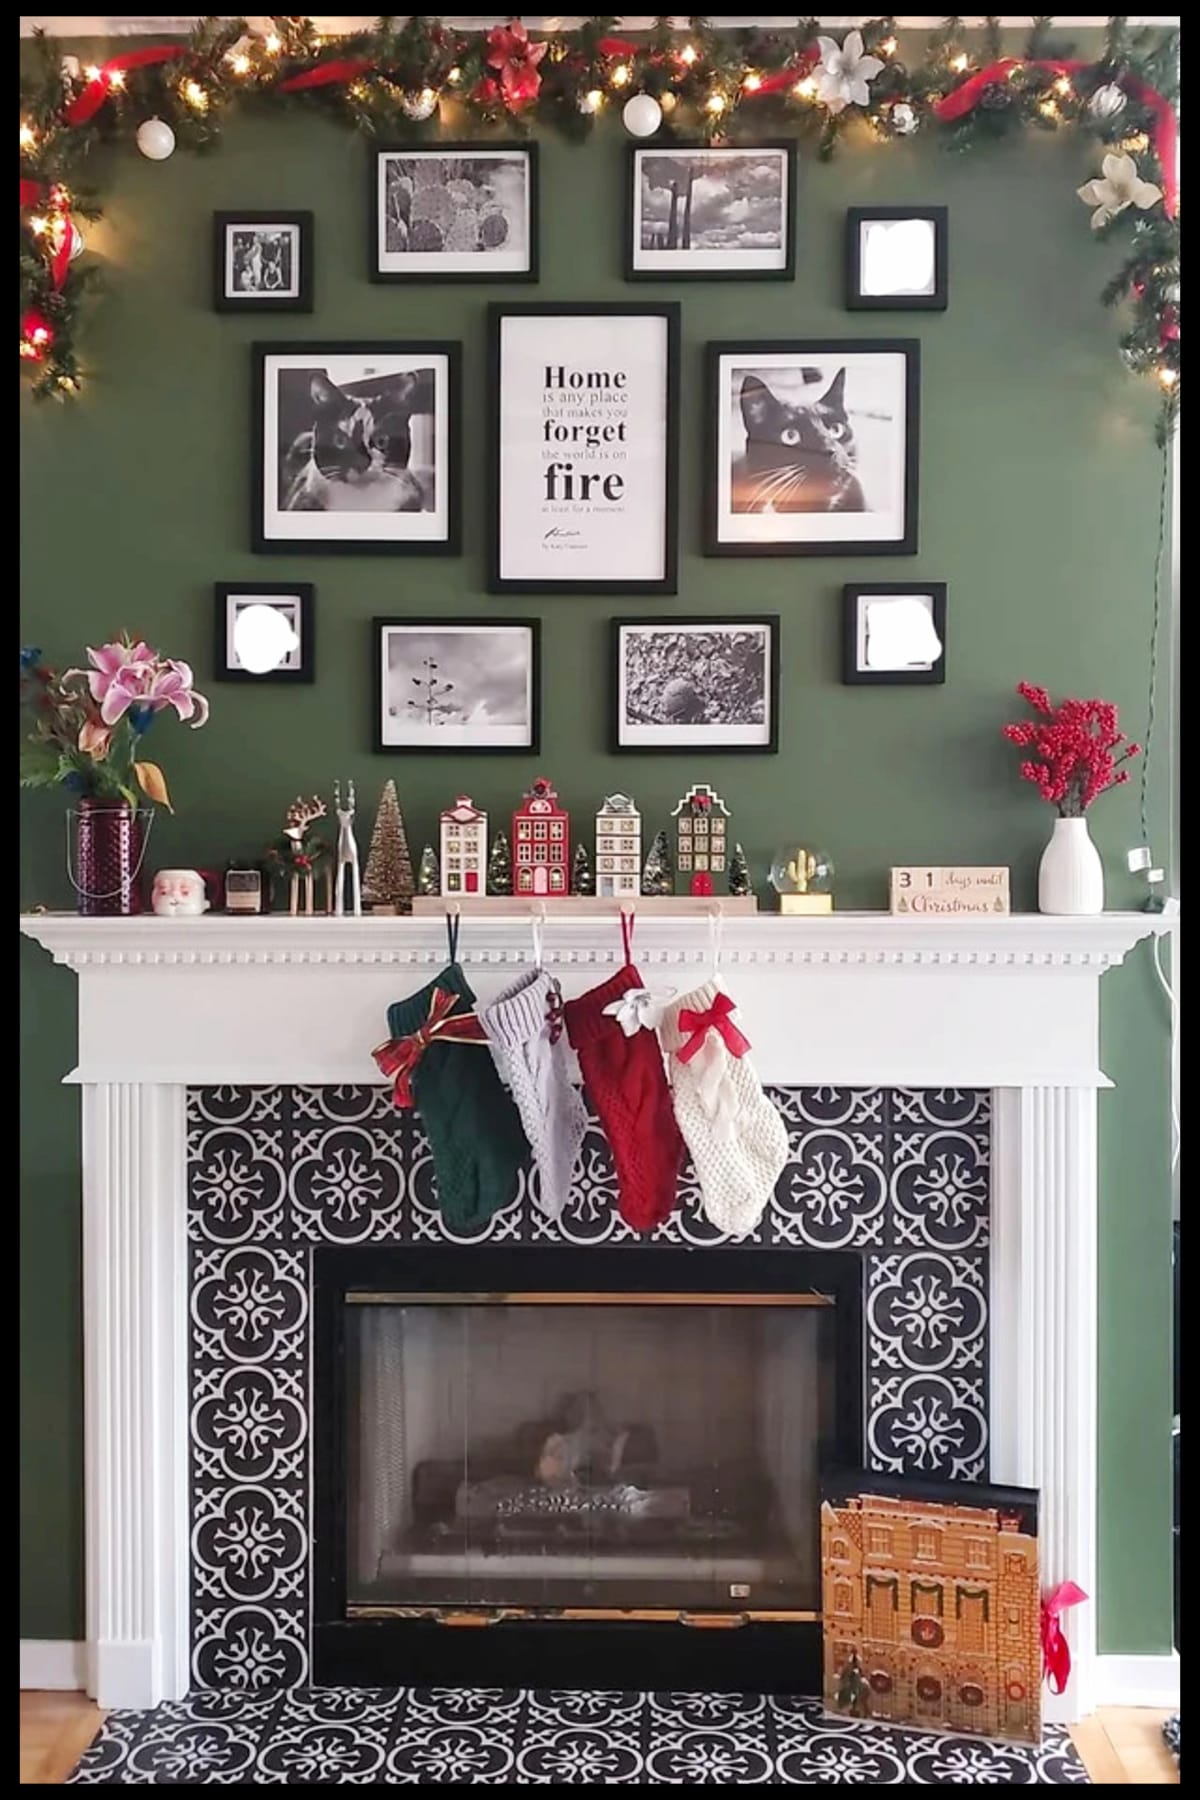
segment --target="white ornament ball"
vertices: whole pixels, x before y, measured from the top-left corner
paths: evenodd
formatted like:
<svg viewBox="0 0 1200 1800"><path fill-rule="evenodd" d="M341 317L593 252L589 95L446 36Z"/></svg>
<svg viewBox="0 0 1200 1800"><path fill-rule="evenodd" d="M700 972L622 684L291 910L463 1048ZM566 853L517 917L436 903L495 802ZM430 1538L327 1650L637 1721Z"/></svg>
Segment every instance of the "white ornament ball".
<svg viewBox="0 0 1200 1800"><path fill-rule="evenodd" d="M1127 104L1127 95L1119 85L1111 83L1099 87L1092 95L1088 104L1091 115L1098 120L1105 121L1113 119L1123 111Z"/></svg>
<svg viewBox="0 0 1200 1800"><path fill-rule="evenodd" d="M660 127L663 115L662 108L657 99L648 94L638 94L629 99L623 108L622 119L626 130L637 139L651 137Z"/></svg>
<svg viewBox="0 0 1200 1800"><path fill-rule="evenodd" d="M173 153L176 143L175 133L168 123L155 117L142 122L137 131L136 142L139 150L148 160L159 161L168 159Z"/></svg>
<svg viewBox="0 0 1200 1800"><path fill-rule="evenodd" d="M437 93L432 89L427 87L420 90L415 90L405 93L401 100L401 110L408 119L419 122L431 117L437 105Z"/></svg>
<svg viewBox="0 0 1200 1800"><path fill-rule="evenodd" d="M918 121L915 109L907 103L899 102L892 107L890 116L892 128L895 133L902 136L911 135L917 128Z"/></svg>

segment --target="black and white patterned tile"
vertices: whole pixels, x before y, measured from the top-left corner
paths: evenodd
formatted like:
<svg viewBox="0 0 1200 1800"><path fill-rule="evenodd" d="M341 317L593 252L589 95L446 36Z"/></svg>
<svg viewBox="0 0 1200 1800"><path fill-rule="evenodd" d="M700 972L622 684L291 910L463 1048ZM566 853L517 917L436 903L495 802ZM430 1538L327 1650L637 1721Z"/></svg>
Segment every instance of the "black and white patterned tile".
<svg viewBox="0 0 1200 1800"><path fill-rule="evenodd" d="M233 1692L200 1694L144 1713L111 1713L67 1784L518 1785L980 1784L1011 1785L1087 1783L1086 1772L1064 1730L1048 1727L1039 1747L1000 1744L829 1717L818 1701L794 1697L734 1694L516 1690L299 1690L265 1699Z"/></svg>
<svg viewBox="0 0 1200 1800"><path fill-rule="evenodd" d="M395 1110L385 1086L193 1090L188 1097L189 1231L192 1247L193 1674L197 1683L259 1691L307 1679L308 1560L296 1541L308 1535L310 1379L310 1254L312 1247L406 1244L493 1244L855 1251L864 1262L865 1461L882 1470L966 1479L986 1479L988 1460L987 1316L990 1099L975 1090L771 1089L789 1136L789 1159L757 1230L744 1240L730 1240L707 1221L693 1172L684 1167L676 1210L647 1237L638 1236L619 1216L612 1153L596 1119L589 1126L564 1215L552 1223L538 1210L535 1171L523 1170L512 1202L476 1231L456 1233L440 1216L432 1157L418 1118Z"/></svg>

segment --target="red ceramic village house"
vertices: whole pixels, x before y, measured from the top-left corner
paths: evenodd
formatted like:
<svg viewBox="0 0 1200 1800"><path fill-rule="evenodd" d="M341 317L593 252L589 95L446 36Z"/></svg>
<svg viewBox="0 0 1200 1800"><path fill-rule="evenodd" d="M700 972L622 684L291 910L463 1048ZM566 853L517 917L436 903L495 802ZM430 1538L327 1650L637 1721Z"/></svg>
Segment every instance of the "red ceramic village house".
<svg viewBox="0 0 1200 1800"><path fill-rule="evenodd" d="M516 896L566 896L569 891L569 858L570 846L569 813L559 805L556 791L547 779L537 778L512 818L513 892Z"/></svg>

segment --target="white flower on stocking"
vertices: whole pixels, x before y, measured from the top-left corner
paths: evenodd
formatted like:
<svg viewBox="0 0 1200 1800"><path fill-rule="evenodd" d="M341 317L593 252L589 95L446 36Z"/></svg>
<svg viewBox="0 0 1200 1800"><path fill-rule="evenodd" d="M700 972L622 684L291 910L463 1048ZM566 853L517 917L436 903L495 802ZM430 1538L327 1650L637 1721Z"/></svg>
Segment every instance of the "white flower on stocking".
<svg viewBox="0 0 1200 1800"><path fill-rule="evenodd" d="M1145 211L1162 199L1162 189L1155 184L1140 178L1135 160L1130 155L1110 153L1102 159L1102 176L1092 179L1077 190L1079 198L1094 209L1091 220L1092 229L1100 229L1131 205Z"/></svg>
<svg viewBox="0 0 1200 1800"><path fill-rule="evenodd" d="M885 67L882 59L864 53L862 33L851 29L840 47L831 37L819 36L817 42L821 60L815 73L818 97L833 113L838 113L850 104L865 106L869 100L869 82Z"/></svg>

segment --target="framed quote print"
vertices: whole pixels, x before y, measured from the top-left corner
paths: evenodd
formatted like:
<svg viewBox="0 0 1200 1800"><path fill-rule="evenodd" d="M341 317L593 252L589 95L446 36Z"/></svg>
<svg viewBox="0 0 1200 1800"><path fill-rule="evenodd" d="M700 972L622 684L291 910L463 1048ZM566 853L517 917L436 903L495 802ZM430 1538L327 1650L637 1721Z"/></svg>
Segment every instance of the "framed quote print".
<svg viewBox="0 0 1200 1800"><path fill-rule="evenodd" d="M488 583L491 592L553 593L672 594L677 584L679 309L677 304L492 304L489 311L492 406L492 533Z"/></svg>
<svg viewBox="0 0 1200 1800"><path fill-rule="evenodd" d="M918 517L919 345L916 340L862 338L708 344L708 459L705 502L705 553L724 556L916 554Z"/></svg>
<svg viewBox="0 0 1200 1800"><path fill-rule="evenodd" d="M257 552L367 552L455 554L459 547L459 344L393 341L386 343L255 344L254 447L252 470L252 545Z"/></svg>

